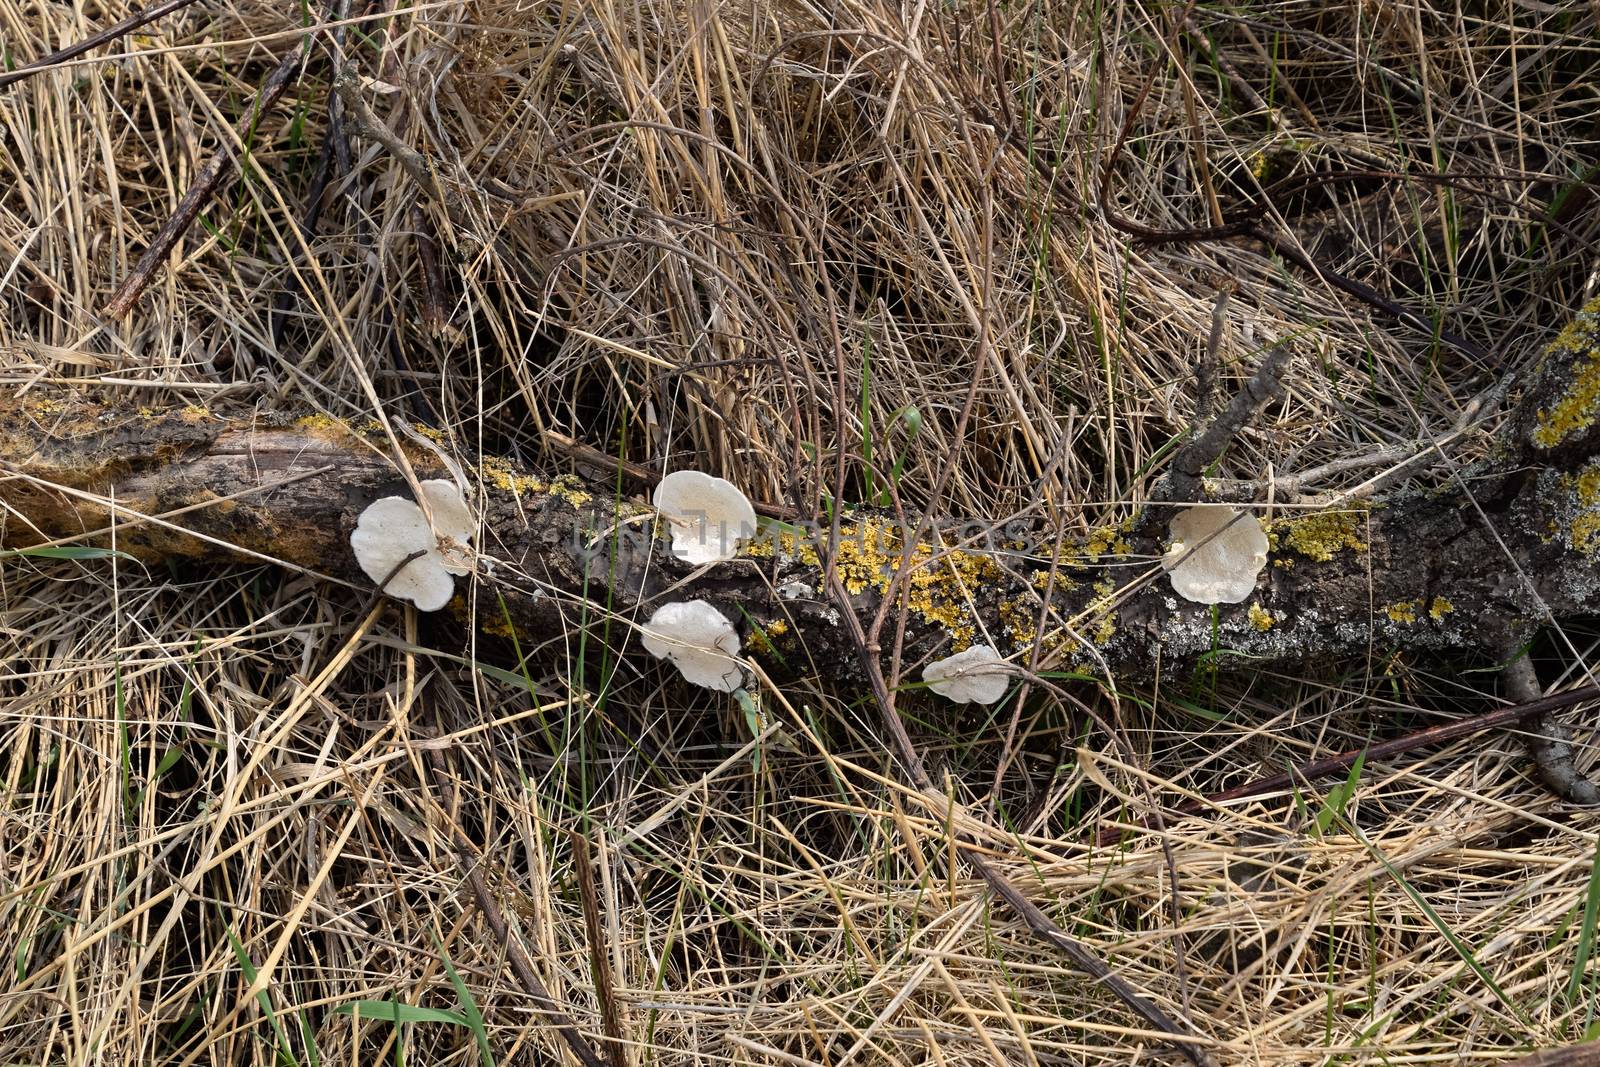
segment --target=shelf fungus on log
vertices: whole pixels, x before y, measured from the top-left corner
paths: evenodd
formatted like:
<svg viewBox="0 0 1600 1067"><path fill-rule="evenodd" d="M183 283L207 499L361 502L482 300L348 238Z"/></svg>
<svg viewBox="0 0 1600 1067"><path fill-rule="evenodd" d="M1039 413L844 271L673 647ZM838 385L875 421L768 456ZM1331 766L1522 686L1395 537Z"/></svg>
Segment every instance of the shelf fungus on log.
<svg viewBox="0 0 1600 1067"><path fill-rule="evenodd" d="M468 598L460 580L448 608L460 615L476 607L484 630L502 633L508 623L534 637L558 634L604 607L639 622L668 601L705 600L722 612L751 655L771 654L773 670L833 677L855 671L856 654L837 613L846 607L869 619L898 571L906 569L906 663L926 663L981 643L1007 659L1041 645L1040 666L1114 671L1128 681L1207 655L1225 670L1366 651L1370 648L1492 650L1548 621L1594 614L1600 595L1600 412L1590 386L1600 364L1600 305L1597 300L1530 373L1493 458L1435 489L1401 488L1375 501L1265 522L1265 565L1241 601L1202 605L1177 596L1162 576L1170 504L1060 548L1046 535L1032 552L1009 530L984 539L944 522L925 543L907 546L894 518L867 510L842 516L835 544L826 524L768 526L740 544L735 558L698 564L675 556L655 508L569 477L548 479L491 457L467 477L477 482L479 582L493 582L493 593ZM380 435L321 416L265 422L260 416L219 417L199 407L142 408L115 394L42 387L0 400L0 487L6 548L60 540L103 544L114 521L118 548L148 559L265 559L371 588L349 542L364 510L384 496L412 497ZM418 479L452 477L429 449L405 444ZM830 556L849 605L820 599Z"/></svg>

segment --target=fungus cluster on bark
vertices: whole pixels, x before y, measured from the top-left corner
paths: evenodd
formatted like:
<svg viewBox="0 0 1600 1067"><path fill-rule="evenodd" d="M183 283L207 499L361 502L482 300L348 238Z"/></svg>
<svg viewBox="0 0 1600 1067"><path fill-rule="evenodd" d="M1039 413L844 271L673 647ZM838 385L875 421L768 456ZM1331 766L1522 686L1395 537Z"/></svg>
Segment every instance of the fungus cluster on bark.
<svg viewBox="0 0 1600 1067"><path fill-rule="evenodd" d="M814 531L758 530L750 501L724 480L685 470L655 486L655 508L568 480L543 481L493 459L459 485L438 457L417 446L406 455L429 500L422 508L382 437L326 418L233 421L192 407L150 410L112 392L97 395L49 385L0 400L4 544L14 548L56 540L106 544L115 524L118 549L148 558L265 558L370 589L410 553L423 553L395 574L386 590L426 609L481 613L486 630L503 631L507 621L532 640L562 633L581 599L642 621L667 604L703 601L721 614L740 644L710 639L719 656L767 656L769 669L850 678L858 661L840 612L871 618L892 590L905 617L904 661L943 684L936 662L982 645L1009 662L1094 670L1134 682L1206 655L1222 666L1260 667L1371 648L1494 651L1546 624L1595 614L1600 583L1600 307L1597 300L1521 380L1521 397L1500 426L1496 454L1436 491L1396 488L1375 499L1284 513L1272 520L1206 493L1204 454L1185 449L1173 461L1178 490L1123 524L1070 543L1043 536L1034 551L996 556L984 546L942 537L938 523L920 544L891 515L862 508ZM459 579L479 561L496 594L468 598ZM1226 435L1203 427L1194 440L1225 444ZM848 597L828 596L830 568ZM1007 677L995 668L983 692Z"/></svg>

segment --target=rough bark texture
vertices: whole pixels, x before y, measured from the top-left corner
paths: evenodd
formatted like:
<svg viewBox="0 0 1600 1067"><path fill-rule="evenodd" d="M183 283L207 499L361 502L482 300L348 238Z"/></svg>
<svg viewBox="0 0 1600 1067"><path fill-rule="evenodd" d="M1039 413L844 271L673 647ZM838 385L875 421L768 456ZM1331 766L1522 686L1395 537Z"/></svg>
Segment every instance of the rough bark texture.
<svg viewBox="0 0 1600 1067"><path fill-rule="evenodd" d="M1492 650L1550 620L1595 613L1600 584L1600 301L1590 305L1532 371L1500 458L1433 492L1401 491L1369 506L1276 519L1268 525L1275 548L1250 600L1215 609L1178 599L1158 564L1166 530L1140 519L1063 546L1043 637L1035 625L1054 548L1031 550L1010 530L940 551L923 544L909 554L908 659L984 639L1009 654L1042 639L1046 666L1070 665L1138 680L1220 649L1219 667L1255 668L1317 656L1416 648ZM220 419L201 407L157 411L58 389L0 400L2 541L9 549L66 537L107 545L116 500L117 547L142 558L220 559L250 552L370 589L348 546L358 514L378 496L410 494L380 436L318 416L277 422ZM464 579L450 610L504 636L506 608L524 644L567 632L584 614L582 600L642 621L664 599L709 599L735 621L749 651L780 673L836 674L856 663L834 608L820 595L825 547L802 533L778 532L750 544L744 558L698 573L667 555L644 503L568 477L548 481L491 461L473 472L484 522L477 588ZM871 614L904 554L894 518L877 514L846 523L834 558L859 613ZM408 456L419 477L449 476L437 454L408 443Z"/></svg>

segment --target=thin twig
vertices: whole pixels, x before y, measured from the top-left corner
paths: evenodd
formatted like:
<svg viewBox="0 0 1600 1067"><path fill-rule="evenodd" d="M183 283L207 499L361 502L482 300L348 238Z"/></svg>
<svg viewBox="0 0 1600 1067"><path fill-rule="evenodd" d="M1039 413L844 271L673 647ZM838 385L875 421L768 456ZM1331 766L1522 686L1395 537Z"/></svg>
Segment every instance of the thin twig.
<svg viewBox="0 0 1600 1067"><path fill-rule="evenodd" d="M525 951L511 933L503 914L485 882L476 848L451 814L455 804L453 787L448 784L451 776L447 761L438 749L429 749L427 754L435 788L444 793L442 809L449 820L452 840L465 865L466 877L475 902L489 925L497 943L504 948L513 971L525 990L541 1012L547 1016L574 1056L586 1067L611 1067L597 1053L572 1019L559 1006L536 974Z"/></svg>
<svg viewBox="0 0 1600 1067"><path fill-rule="evenodd" d="M612 1067L627 1067L625 1037L610 968L606 960L604 948L606 941L601 919L593 869L589 853L590 841L575 830L570 835L574 868L573 874L578 888L584 921L592 975L600 1011L602 1028L607 1038L605 1051Z"/></svg>
<svg viewBox="0 0 1600 1067"><path fill-rule="evenodd" d="M446 203L445 197L431 166L422 154L405 143L370 107L361 93L357 69L353 62L347 62L335 78L334 87L356 131L378 142L392 155L423 192L442 205Z"/></svg>
<svg viewBox="0 0 1600 1067"><path fill-rule="evenodd" d="M1553 711L1600 698L1600 686L1588 685L1582 687L1412 732L1398 738L1304 763L1286 772L1261 778L1200 799L1186 801L1171 808L1167 815L1174 818L1191 816L1232 801L1267 795L1347 771L1359 759L1375 762L1410 752L1425 746L1442 744L1533 718L1546 716ZM1126 830L1118 827L1102 830L1096 840L1100 846L1115 844ZM1147 817L1133 824L1137 829L1149 829L1153 821Z"/></svg>
<svg viewBox="0 0 1600 1067"><path fill-rule="evenodd" d="M161 268L170 253L238 163L231 146L225 141L202 168L179 202L172 216L162 225L129 274L118 285L102 311L106 316L113 319L125 317ZM307 35L296 50L286 57L269 76L258 93L245 121L237 130L237 138L245 144L261 118L280 98L297 77L310 53L311 36Z"/></svg>
<svg viewBox="0 0 1600 1067"><path fill-rule="evenodd" d="M1195 401L1195 424L1204 423L1212 417L1216 391L1216 380L1227 316L1227 308L1233 289L1230 285L1219 288L1213 304L1210 329L1205 350L1196 368Z"/></svg>
<svg viewBox="0 0 1600 1067"><path fill-rule="evenodd" d="M979 850L959 844L955 851L971 865L994 893L1009 905L1038 939L1060 951L1076 967L1110 990L1122 1003L1157 1030L1169 1036L1169 1045L1198 1067L1212 1067L1213 1059L1202 1045L1207 1039L1169 1017L1163 1010L1091 952L1089 948L1068 935L986 860ZM871 645L836 572L828 576L830 596L841 608L840 614L855 645L895 753L915 787L941 806L954 802L935 787L896 707L894 694L886 682L876 651Z"/></svg>
<svg viewBox="0 0 1600 1067"><path fill-rule="evenodd" d="M71 60L104 44L108 43L166 15L191 5L196 0L165 0L165 2L138 12L121 21L82 40L31 62L13 71L0 74L0 89Z"/></svg>
<svg viewBox="0 0 1600 1067"><path fill-rule="evenodd" d="M337 146L343 136L342 123L339 119L336 94L327 93L328 110L328 124L322 140L317 161L308 187L304 215L299 227L302 237L302 255L312 256L311 248L321 217L329 198L327 194L331 181L345 171L339 161L349 153L339 153ZM288 312L301 291L296 275L292 271L288 283L275 301L270 327L274 344L280 344L288 321ZM338 24L332 33L332 44L329 50L334 62L338 63L345 35L344 21L349 17L350 0L335 0L330 6L330 14Z"/></svg>

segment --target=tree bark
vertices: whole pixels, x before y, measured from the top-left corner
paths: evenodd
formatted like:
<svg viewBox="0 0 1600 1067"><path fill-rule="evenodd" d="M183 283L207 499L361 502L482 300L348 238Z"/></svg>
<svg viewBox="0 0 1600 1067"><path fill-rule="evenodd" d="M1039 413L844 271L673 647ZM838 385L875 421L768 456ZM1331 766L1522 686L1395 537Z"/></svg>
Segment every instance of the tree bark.
<svg viewBox="0 0 1600 1067"><path fill-rule="evenodd" d="M1595 613L1600 583L1600 300L1586 307L1529 374L1498 455L1431 491L1402 489L1370 504L1272 519L1270 561L1247 602L1209 607L1177 598L1160 566L1167 506L1075 543L1027 545L1027 534L942 522L940 542L903 550L898 521L883 513L861 513L844 522L833 557L858 613L871 617L895 568L911 565L906 632L907 664L979 640L1012 654L1044 642L1043 664L1143 680L1211 655L1218 669L1256 669L1310 658L1380 650L1496 650L1549 622ZM200 407L151 411L127 400L55 388L0 401L0 499L5 511L0 540L10 550L57 540L111 545L145 560L265 558L370 590L349 546L361 510L380 496L411 495L381 436L322 417L272 421L221 418ZM822 581L829 542L789 527L757 537L737 560L698 571L670 557L645 504L570 476L547 481L492 460L468 474L483 519L476 587L464 578L448 610L496 635L513 625L524 645L568 631L599 608L642 621L664 600L707 599L721 608L741 632L746 650L779 674L849 672L857 660ZM452 477L434 450L404 444L418 477ZM1058 581L1045 597L1053 560Z"/></svg>

